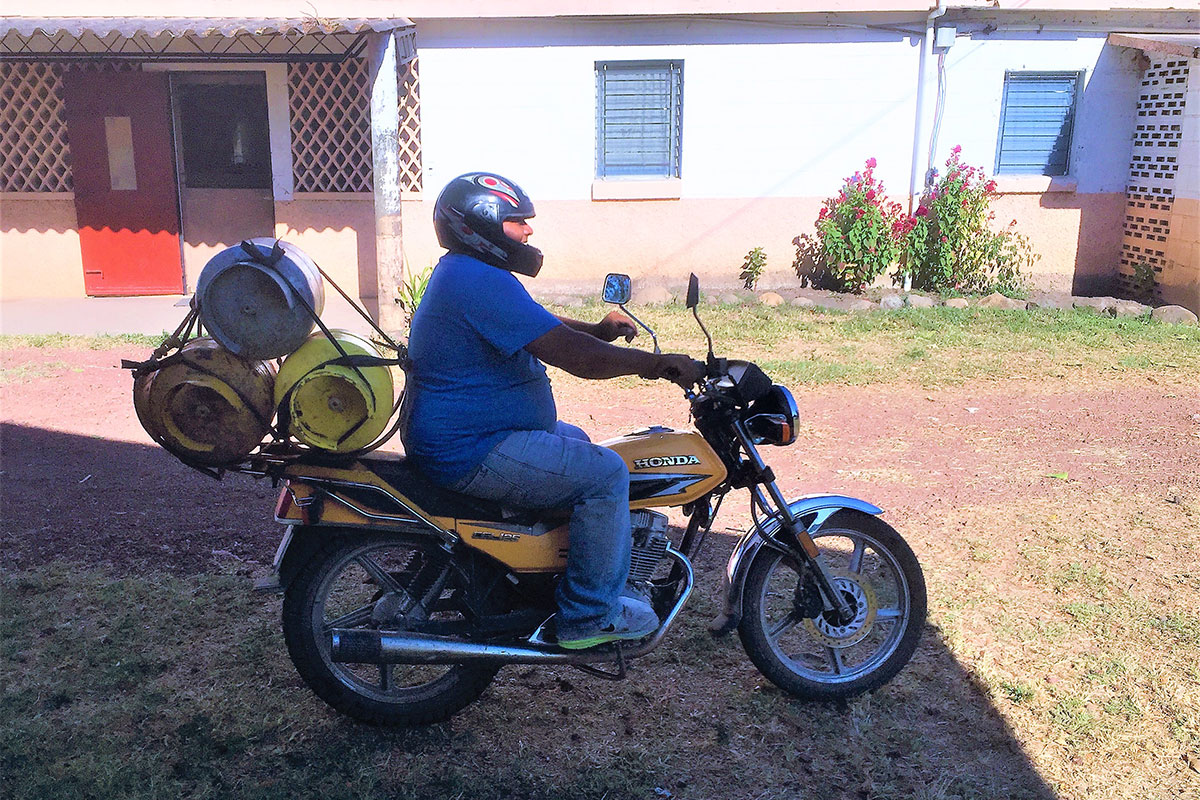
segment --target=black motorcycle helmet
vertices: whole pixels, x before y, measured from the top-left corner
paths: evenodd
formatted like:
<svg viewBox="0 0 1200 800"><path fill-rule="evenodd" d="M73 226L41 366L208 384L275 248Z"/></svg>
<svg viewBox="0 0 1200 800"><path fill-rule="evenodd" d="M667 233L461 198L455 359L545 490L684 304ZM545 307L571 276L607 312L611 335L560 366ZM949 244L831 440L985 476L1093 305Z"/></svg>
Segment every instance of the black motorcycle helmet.
<svg viewBox="0 0 1200 800"><path fill-rule="evenodd" d="M507 220L524 220L535 216L534 206L527 194L514 183L498 175L480 172L464 174L452 180L440 193L434 207L434 227L440 245L453 252L469 255L493 266L532 277L538 275L543 259L541 250L509 238L503 231L503 222Z"/></svg>

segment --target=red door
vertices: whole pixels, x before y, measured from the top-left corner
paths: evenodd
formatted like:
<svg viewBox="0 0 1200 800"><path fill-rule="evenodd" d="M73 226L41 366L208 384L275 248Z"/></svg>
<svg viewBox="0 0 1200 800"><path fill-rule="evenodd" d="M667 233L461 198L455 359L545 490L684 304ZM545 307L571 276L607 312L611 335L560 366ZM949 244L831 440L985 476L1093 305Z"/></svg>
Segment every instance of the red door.
<svg viewBox="0 0 1200 800"><path fill-rule="evenodd" d="M86 293L90 295L138 295L183 293L183 281L179 236L179 209L170 115L167 73L66 70L64 74L64 99Z"/></svg>

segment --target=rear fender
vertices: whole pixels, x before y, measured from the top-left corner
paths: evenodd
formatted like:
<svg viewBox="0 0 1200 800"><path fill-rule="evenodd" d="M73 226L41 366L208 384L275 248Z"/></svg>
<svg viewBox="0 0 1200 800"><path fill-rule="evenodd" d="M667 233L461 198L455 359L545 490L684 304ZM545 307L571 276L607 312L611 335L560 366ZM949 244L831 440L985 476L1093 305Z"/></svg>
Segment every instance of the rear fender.
<svg viewBox="0 0 1200 800"><path fill-rule="evenodd" d="M280 590L284 591L299 572L321 548L322 544L330 538L330 530L294 525L287 528L276 555L274 566L278 577Z"/></svg>
<svg viewBox="0 0 1200 800"><path fill-rule="evenodd" d="M255 585L256 591L283 593L308 562L313 559L330 539L341 535L361 533L361 529L350 529L325 526L313 526L291 525L286 529L278 547L273 564L274 574L270 577L262 579Z"/></svg>
<svg viewBox="0 0 1200 800"><path fill-rule="evenodd" d="M723 613L710 623L710 631L717 636L729 633L741 622L744 587L749 568L762 546L769 546L765 537L778 529L780 524L778 518L767 522L762 531L754 526L741 538L731 555L725 571L724 584L725 607ZM833 494L816 494L805 496L789 502L789 508L794 516L807 522L805 529L812 537L837 512L849 509L876 516L883 513L882 509L868 502L852 497Z"/></svg>

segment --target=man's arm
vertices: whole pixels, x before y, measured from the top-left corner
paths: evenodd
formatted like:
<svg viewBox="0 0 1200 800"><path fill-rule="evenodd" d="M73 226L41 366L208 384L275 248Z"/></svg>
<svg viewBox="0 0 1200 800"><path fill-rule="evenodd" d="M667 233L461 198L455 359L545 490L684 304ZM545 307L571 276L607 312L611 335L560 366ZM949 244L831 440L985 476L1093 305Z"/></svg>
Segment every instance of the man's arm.
<svg viewBox="0 0 1200 800"><path fill-rule="evenodd" d="M704 375L704 365L683 354L655 354L637 349L614 346L564 323L552 329L525 346L526 350L540 360L579 377L593 379L605 379L625 375L636 375L649 379L669 379L687 388L699 381Z"/></svg>

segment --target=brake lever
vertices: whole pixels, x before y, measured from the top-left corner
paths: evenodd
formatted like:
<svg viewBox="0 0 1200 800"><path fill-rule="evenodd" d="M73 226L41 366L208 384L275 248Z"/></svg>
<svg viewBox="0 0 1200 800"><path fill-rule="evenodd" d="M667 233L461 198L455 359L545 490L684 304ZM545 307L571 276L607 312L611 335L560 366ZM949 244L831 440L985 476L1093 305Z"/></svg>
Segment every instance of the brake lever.
<svg viewBox="0 0 1200 800"><path fill-rule="evenodd" d="M710 352L706 364L706 377L713 378L719 378L726 374L728 370L726 358L718 358Z"/></svg>

